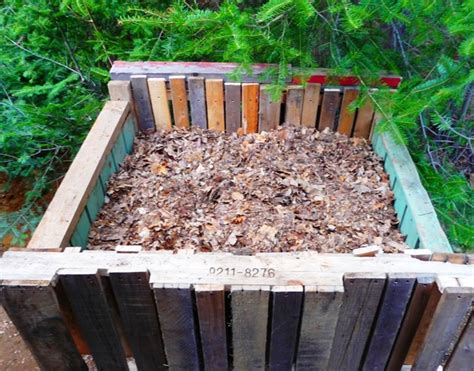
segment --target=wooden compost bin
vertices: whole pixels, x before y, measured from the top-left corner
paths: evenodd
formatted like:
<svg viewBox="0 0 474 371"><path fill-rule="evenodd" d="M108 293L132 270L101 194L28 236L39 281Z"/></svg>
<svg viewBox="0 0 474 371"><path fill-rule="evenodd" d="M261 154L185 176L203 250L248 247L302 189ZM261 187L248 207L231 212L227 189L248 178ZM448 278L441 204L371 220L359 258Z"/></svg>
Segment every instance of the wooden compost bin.
<svg viewBox="0 0 474 371"><path fill-rule="evenodd" d="M306 86L297 85L298 79L291 80L281 101L273 102L261 75L268 65L255 65L241 83L229 82L229 75L237 65L209 63L116 62L111 70L110 97L84 142L26 249L7 251L0 260L0 284L2 304L44 370L87 370L82 354L90 354L100 370L128 370L127 358L133 357L139 370L171 369L176 370L255 370L259 369L288 370L398 370L405 364L416 370L436 370L440 364L449 370L469 370L474 356L472 310L474 295L474 272L471 255L453 254L406 148L393 142L388 135L373 132L378 119L370 102L352 113L347 106L358 97L357 79L347 76L330 80L324 70L313 71ZM108 180L132 150L135 132L194 125L215 130L254 132L276 128L282 121L320 129L329 128L348 135L368 138L383 161L395 196L395 209L410 249L407 254L388 254L371 257L358 257L347 254L289 253L263 253L252 256L239 256L226 253L195 253L189 250L146 252L135 246L118 246L115 252L81 250L86 246L89 230L104 201ZM395 89L401 79L382 75L379 81Z"/></svg>

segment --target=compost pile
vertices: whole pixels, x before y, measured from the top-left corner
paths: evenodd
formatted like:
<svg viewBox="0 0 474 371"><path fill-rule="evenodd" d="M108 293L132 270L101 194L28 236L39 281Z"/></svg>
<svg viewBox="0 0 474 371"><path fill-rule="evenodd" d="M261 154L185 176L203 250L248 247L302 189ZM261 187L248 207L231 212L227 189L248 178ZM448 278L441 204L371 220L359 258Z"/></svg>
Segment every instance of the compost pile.
<svg viewBox="0 0 474 371"><path fill-rule="evenodd" d="M172 131L139 138L135 140L135 152L125 160L121 170L111 178L104 206L90 232L89 249L112 249L118 245L140 245L146 250L195 248L199 251L226 251L241 254L252 254L258 252L285 252L309 250L344 253L368 244L380 245L387 252L397 252L403 249L403 238L396 228L397 222L392 204L393 196L380 161L364 139L351 138L327 131L323 132L297 127L283 127L268 133L229 136L223 133L197 129Z"/></svg>

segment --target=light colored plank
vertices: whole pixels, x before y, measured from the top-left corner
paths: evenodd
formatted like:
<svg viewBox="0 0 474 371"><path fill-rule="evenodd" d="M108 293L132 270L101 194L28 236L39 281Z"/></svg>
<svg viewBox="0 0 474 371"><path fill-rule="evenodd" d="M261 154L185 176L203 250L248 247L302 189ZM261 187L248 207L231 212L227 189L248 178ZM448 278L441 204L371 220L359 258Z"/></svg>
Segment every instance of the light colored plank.
<svg viewBox="0 0 474 371"><path fill-rule="evenodd" d="M370 135L373 119L374 114L374 110L372 102L370 98L367 98L363 106L358 109L357 116L354 126L354 131L353 136L355 137L364 138L368 139Z"/></svg>
<svg viewBox="0 0 474 371"><path fill-rule="evenodd" d="M166 83L165 79L161 78L148 78L148 85L154 118L157 129L164 130L169 130L172 128L171 117L168 100L166 87Z"/></svg>
<svg viewBox="0 0 474 371"><path fill-rule="evenodd" d="M349 109L350 104L354 102L358 98L359 94L359 90L356 88L345 88L344 90L342 103L341 105L341 109L339 117L339 121L337 129L339 133L343 134L349 137L352 135L353 128L355 115L355 110L353 111Z"/></svg>
<svg viewBox="0 0 474 371"><path fill-rule="evenodd" d="M297 126L301 125L301 120L303 104L304 95L304 91L302 86L288 86L287 93L286 103L285 122L291 125L297 125Z"/></svg>
<svg viewBox="0 0 474 371"><path fill-rule="evenodd" d="M314 83L308 83L305 88L303 105L301 122L303 126L311 128L316 128L316 122L319 106L320 97L321 89L321 85Z"/></svg>
<svg viewBox="0 0 474 371"><path fill-rule="evenodd" d="M110 100L116 100L121 101L132 102L133 100L131 85L131 81L126 81L112 80L107 83Z"/></svg>
<svg viewBox="0 0 474 371"><path fill-rule="evenodd" d="M53 247L65 247L69 241L87 201L89 195L97 182L108 155L117 139L129 113L129 103L120 101L111 101L106 103L103 109L99 115L64 178L55 195L33 235L28 245L29 248Z"/></svg>
<svg viewBox="0 0 474 371"><path fill-rule="evenodd" d="M258 130L258 122L259 100L259 84L255 83L243 83L242 86L242 127L245 133L256 133Z"/></svg>
<svg viewBox="0 0 474 371"><path fill-rule="evenodd" d="M340 97L340 89L324 89L321 111L318 127L318 131L322 131L327 128L334 131L336 124L336 114L339 108L341 98Z"/></svg>
<svg viewBox="0 0 474 371"><path fill-rule="evenodd" d="M140 130L145 131L155 131L155 126L148 88L147 79L146 75L134 75L130 78L132 90L134 106L136 110L137 118L137 125Z"/></svg>
<svg viewBox="0 0 474 371"><path fill-rule="evenodd" d="M241 126L241 84L239 83L231 83L225 82L225 119L226 133L230 134L236 132Z"/></svg>
<svg viewBox="0 0 474 371"><path fill-rule="evenodd" d="M219 131L223 132L225 129L224 107L223 84L223 80L217 79L206 79L206 100L207 104L208 124L208 128L211 130Z"/></svg>
<svg viewBox="0 0 474 371"><path fill-rule="evenodd" d="M203 129L208 128L207 120L206 107L206 97L203 77L188 77L188 81L189 97L191 113L191 122L193 126L197 126Z"/></svg>
<svg viewBox="0 0 474 371"><path fill-rule="evenodd" d="M189 128L190 124L189 121L188 102L186 90L185 76L180 75L178 76L170 76L169 78L173 111L174 123L176 127L181 128Z"/></svg>
<svg viewBox="0 0 474 371"><path fill-rule="evenodd" d="M352 250L352 255L359 257L370 256L374 256L379 253L384 252L383 251L380 246L372 245L368 246L355 249Z"/></svg>
<svg viewBox="0 0 474 371"><path fill-rule="evenodd" d="M281 100L273 101L270 90L268 85L260 85L259 112L259 132L266 131L274 130L278 127L280 122Z"/></svg>

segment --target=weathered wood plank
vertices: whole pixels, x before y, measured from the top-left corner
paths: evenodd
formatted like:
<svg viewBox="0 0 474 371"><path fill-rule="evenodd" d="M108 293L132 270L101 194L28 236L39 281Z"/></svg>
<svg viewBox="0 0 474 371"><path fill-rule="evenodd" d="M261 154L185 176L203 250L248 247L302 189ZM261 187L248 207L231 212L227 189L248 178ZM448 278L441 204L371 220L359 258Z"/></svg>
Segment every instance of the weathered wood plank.
<svg viewBox="0 0 474 371"><path fill-rule="evenodd" d="M280 121L281 101L273 101L270 90L268 85L260 85L260 95L259 102L260 100L259 115L259 132L265 131L269 131L275 129L279 126Z"/></svg>
<svg viewBox="0 0 474 371"><path fill-rule="evenodd" d="M468 369L473 366L472 362L474 358L474 316L471 314L470 318L452 355L450 358L445 370L450 371L456 371Z"/></svg>
<svg viewBox="0 0 474 371"><path fill-rule="evenodd" d="M242 127L245 133L256 133L258 130L258 122L259 100L259 84L255 83L243 83L242 86Z"/></svg>
<svg viewBox="0 0 474 371"><path fill-rule="evenodd" d="M305 88L303 106L302 111L301 124L306 127L315 128L319 105L321 89L321 85L316 83L308 83Z"/></svg>
<svg viewBox="0 0 474 371"><path fill-rule="evenodd" d="M372 326L376 317L378 306L381 298L385 283L385 275L368 274L348 274L344 276L344 282L345 292L337 325L328 367L329 370L346 370L359 369Z"/></svg>
<svg viewBox="0 0 474 371"><path fill-rule="evenodd" d="M269 370L291 370L295 356L301 311L301 307L303 298L303 286L274 286L272 289L272 306L271 329L269 339Z"/></svg>
<svg viewBox="0 0 474 371"><path fill-rule="evenodd" d="M410 299L415 282L414 276L409 276L402 274L388 274L387 286L384 293L381 305L365 358L362 369L368 371L385 370L389 358Z"/></svg>
<svg viewBox="0 0 474 371"><path fill-rule="evenodd" d="M103 204L105 199L105 194L103 190L102 186L98 180L95 186L90 194L87 202L86 209L88 215L91 222L95 220Z"/></svg>
<svg viewBox="0 0 474 371"><path fill-rule="evenodd" d="M155 131L155 126L148 88L147 78L146 75L134 75L130 78L133 96L134 105L136 109L137 117L138 128L143 131Z"/></svg>
<svg viewBox="0 0 474 371"><path fill-rule="evenodd" d="M214 370L219 371L229 369L228 361L225 310L225 296L224 285L194 285L195 290L196 302L198 312L200 336L202 347L204 365L204 369L209 371Z"/></svg>
<svg viewBox="0 0 474 371"><path fill-rule="evenodd" d="M149 273L146 271L141 271L129 272L117 270L115 271L109 271L110 280L117 303L124 328L125 334L130 344L137 366L141 370L166 370L166 360L159 322L154 300L153 293L149 285Z"/></svg>
<svg viewBox="0 0 474 371"><path fill-rule="evenodd" d="M206 100L207 104L208 124L209 129L223 132L225 130L224 105L224 101L223 80L219 79L206 79Z"/></svg>
<svg viewBox="0 0 474 371"><path fill-rule="evenodd" d="M373 121L374 111L373 105L371 99L368 97L363 105L358 109L357 116L354 126L354 131L353 136L356 137L364 138L368 139L370 135Z"/></svg>
<svg viewBox="0 0 474 371"><path fill-rule="evenodd" d="M87 246L89 230L90 230L91 223L87 213L85 209L82 213L78 223L77 222L76 228L71 238L72 245L77 246L84 248Z"/></svg>
<svg viewBox="0 0 474 371"><path fill-rule="evenodd" d="M350 110L349 106L358 98L359 94L359 90L356 88L345 88L344 90L340 113L339 117L339 121L337 129L339 133L343 134L349 137L352 135L353 127L354 125L355 111Z"/></svg>
<svg viewBox="0 0 474 371"><path fill-rule="evenodd" d="M161 78L148 78L148 85L154 118L157 129L164 130L170 130L172 127L171 115L170 111L165 79Z"/></svg>
<svg viewBox="0 0 474 371"><path fill-rule="evenodd" d="M42 370L84 370L88 369L76 347L60 310L53 288L48 285L31 285L25 282L25 286L20 283L11 286L7 284L0 286L0 302L23 339L27 344L38 364Z"/></svg>
<svg viewBox="0 0 474 371"><path fill-rule="evenodd" d="M174 125L179 128L188 128L190 125L189 121L188 102L186 88L185 76L180 75L178 76L170 76L169 78L173 111Z"/></svg>
<svg viewBox="0 0 474 371"><path fill-rule="evenodd" d="M181 285L154 285L153 289L157 306L159 318L168 364L171 370L199 370L200 368L196 335L196 328L194 320L192 294L190 285L183 284Z"/></svg>
<svg viewBox="0 0 474 371"><path fill-rule="evenodd" d="M298 353L296 361L296 368L299 370L327 370L330 355L340 309L343 297L343 287L341 286L318 287L314 286L305 286L304 301L300 336L298 348Z"/></svg>
<svg viewBox="0 0 474 371"><path fill-rule="evenodd" d="M133 115L129 115L129 116L125 123L123 127L122 136L124 140L127 154L131 154L133 147L133 143L135 136L136 132L135 129L135 122L134 117Z"/></svg>
<svg viewBox="0 0 474 371"><path fill-rule="evenodd" d="M114 101L115 100L121 101L132 102L133 100L132 90L130 81L111 80L107 83L110 100Z"/></svg>
<svg viewBox="0 0 474 371"><path fill-rule="evenodd" d="M303 106L304 94L304 90L302 86L288 86L287 91L286 105L285 118L285 123L292 125L297 125L297 126L301 125L302 110Z"/></svg>
<svg viewBox="0 0 474 371"><path fill-rule="evenodd" d="M189 97L191 113L191 122L193 126L197 126L203 129L209 128L208 127L206 109L206 96L203 77L188 77L188 81Z"/></svg>
<svg viewBox="0 0 474 371"><path fill-rule="evenodd" d="M270 288L267 286L231 286L232 325L233 363L234 370L265 370L265 360L269 306Z"/></svg>
<svg viewBox="0 0 474 371"><path fill-rule="evenodd" d="M125 353L120 340L119 334L113 320L111 312L102 285L101 280L97 272L90 269L88 270L59 270L59 278L66 294L77 322L85 339L90 347L94 360L99 369L110 370L128 370Z"/></svg>
<svg viewBox="0 0 474 371"><path fill-rule="evenodd" d="M318 126L318 130L322 131L327 128L334 130L336 123L336 115L339 108L340 102L340 89L324 89L323 97L322 101L321 112Z"/></svg>
<svg viewBox="0 0 474 371"><path fill-rule="evenodd" d="M231 83L225 82L225 119L226 133L232 133L236 132L241 126L241 87L240 83Z"/></svg>

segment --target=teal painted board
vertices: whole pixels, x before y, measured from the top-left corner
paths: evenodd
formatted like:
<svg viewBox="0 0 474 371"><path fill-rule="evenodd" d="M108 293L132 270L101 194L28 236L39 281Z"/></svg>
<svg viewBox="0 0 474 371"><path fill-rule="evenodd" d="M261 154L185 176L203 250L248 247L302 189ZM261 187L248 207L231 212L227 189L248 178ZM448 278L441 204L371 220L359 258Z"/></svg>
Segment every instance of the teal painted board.
<svg viewBox="0 0 474 371"><path fill-rule="evenodd" d="M107 188L107 185L110 178L112 174L116 172L117 169L114 158L112 153L110 153L107 158L101 173L100 175L100 179L104 192Z"/></svg>
<svg viewBox="0 0 474 371"><path fill-rule="evenodd" d="M410 208L407 208L404 217L400 226L400 230L402 234L406 236L406 241L405 241L411 248L415 247L418 239L418 235L415 222L414 223L414 218Z"/></svg>
<svg viewBox="0 0 474 371"><path fill-rule="evenodd" d="M118 169L120 165L123 161L127 154L126 144L125 139L124 140L122 133L117 139L117 140L112 150L112 152L118 171Z"/></svg>
<svg viewBox="0 0 474 371"><path fill-rule="evenodd" d="M93 190L90 195L87 203L86 208L90 221L93 222L96 218L104 202L105 195L100 181L98 180Z"/></svg>
<svg viewBox="0 0 474 371"><path fill-rule="evenodd" d="M72 246L85 248L87 246L88 236L91 224L86 209L82 213L78 223L74 232L71 238L71 242Z"/></svg>
<svg viewBox="0 0 474 371"><path fill-rule="evenodd" d="M394 196L395 200L394 205L395 210L397 214L398 219L401 225L403 216L405 214L407 206L404 194L400 184L400 182L396 182L393 188Z"/></svg>
<svg viewBox="0 0 474 371"><path fill-rule="evenodd" d="M129 116L129 117L125 123L123 129L122 134L125 144L126 151L129 155L132 151L133 147L133 143L135 136L135 124L132 116Z"/></svg>
<svg viewBox="0 0 474 371"><path fill-rule="evenodd" d="M389 183L392 190L397 177L394 166L390 158L390 157L387 156L385 160L384 167L385 171L389 176Z"/></svg>
<svg viewBox="0 0 474 371"><path fill-rule="evenodd" d="M381 157L381 158L385 158L386 152L386 150L384 146L379 133L374 129L374 132L371 143L375 153Z"/></svg>

